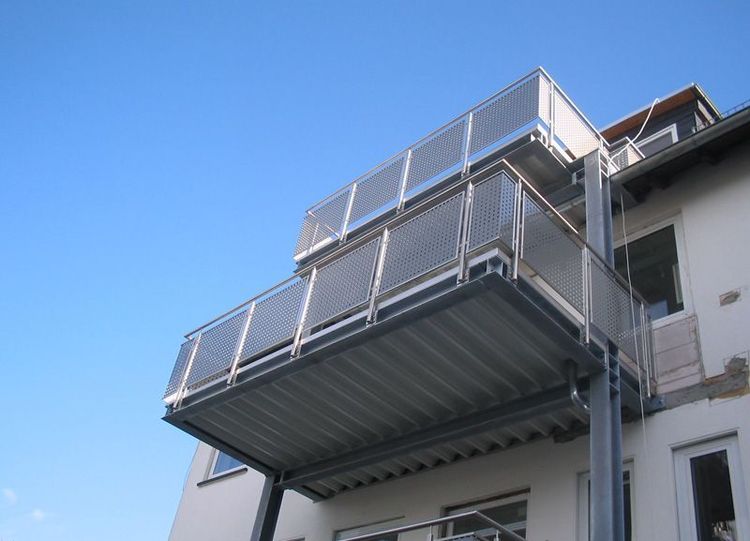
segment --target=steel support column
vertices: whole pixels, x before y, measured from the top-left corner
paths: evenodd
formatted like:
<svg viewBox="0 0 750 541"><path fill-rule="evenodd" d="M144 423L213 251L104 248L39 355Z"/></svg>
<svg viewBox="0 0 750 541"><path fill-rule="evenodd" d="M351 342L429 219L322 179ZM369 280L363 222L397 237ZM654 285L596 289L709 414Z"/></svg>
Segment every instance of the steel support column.
<svg viewBox="0 0 750 541"><path fill-rule="evenodd" d="M605 355L606 371L591 377L590 390L591 416L590 455L591 468L590 517L590 531L592 541L624 541L624 514L622 484L621 416L619 369L616 349L609 343ZM612 217L609 178L602 173L601 153L597 150L584 158L586 201L587 239L592 248L611 265L613 260Z"/></svg>
<svg viewBox="0 0 750 541"><path fill-rule="evenodd" d="M277 523L284 490L279 484L280 475L269 475L265 479L257 512L250 539L252 541L272 541L273 539Z"/></svg>

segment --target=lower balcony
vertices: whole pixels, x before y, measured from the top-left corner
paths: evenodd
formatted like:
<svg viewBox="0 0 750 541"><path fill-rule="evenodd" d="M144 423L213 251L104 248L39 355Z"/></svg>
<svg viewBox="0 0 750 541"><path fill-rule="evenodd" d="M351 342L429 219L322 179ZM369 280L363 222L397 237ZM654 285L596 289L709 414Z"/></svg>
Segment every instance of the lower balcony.
<svg viewBox="0 0 750 541"><path fill-rule="evenodd" d="M644 301L605 263L594 254L571 226L507 162L499 162L405 211L384 226L347 243L312 266L193 333L181 348L165 396L168 422L266 474L278 476L279 484L315 499L545 437L567 438L587 431L588 417L583 403L589 376L617 367L604 352L618 351L624 415L652 407L651 332Z"/></svg>

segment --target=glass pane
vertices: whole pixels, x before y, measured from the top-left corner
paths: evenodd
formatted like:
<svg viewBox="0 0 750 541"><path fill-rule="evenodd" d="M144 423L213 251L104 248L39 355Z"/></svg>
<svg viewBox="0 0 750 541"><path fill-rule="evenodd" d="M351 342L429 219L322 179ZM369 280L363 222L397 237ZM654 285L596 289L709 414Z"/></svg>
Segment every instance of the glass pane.
<svg viewBox="0 0 750 541"><path fill-rule="evenodd" d="M652 318L657 319L682 310L683 302L674 230L674 226L670 226L634 241L628 244L631 280L634 288L643 295L650 305L649 310ZM627 269L625 249L623 245L615 250L615 268L623 276L627 278Z"/></svg>
<svg viewBox="0 0 750 541"><path fill-rule="evenodd" d="M215 463L214 468L212 473L215 475L238 467L244 465L240 461L220 451Z"/></svg>
<svg viewBox="0 0 750 541"><path fill-rule="evenodd" d="M479 512L498 523L515 531L519 528L525 528L526 517L527 513L527 501L525 500L498 506L479 509ZM484 530L487 529L487 524L471 517L459 519L454 522L453 531L454 535Z"/></svg>
<svg viewBox="0 0 750 541"><path fill-rule="evenodd" d="M645 156L649 156L668 147L674 143L672 131L669 131L645 143L638 145L639 149Z"/></svg>
<svg viewBox="0 0 750 541"><path fill-rule="evenodd" d="M693 491L697 532L699 541L734 541L738 539L736 531L734 507L727 453L725 449L716 452L692 458L690 464L693 483Z"/></svg>

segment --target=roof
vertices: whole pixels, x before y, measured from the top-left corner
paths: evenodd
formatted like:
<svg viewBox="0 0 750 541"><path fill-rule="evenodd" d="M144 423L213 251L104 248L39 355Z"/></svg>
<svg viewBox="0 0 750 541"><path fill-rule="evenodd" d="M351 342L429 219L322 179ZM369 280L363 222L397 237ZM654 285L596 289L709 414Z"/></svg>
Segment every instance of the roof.
<svg viewBox="0 0 750 541"><path fill-rule="evenodd" d="M695 83L691 84L660 98L654 108L653 115L658 116L692 101L698 101L704 106L711 117L716 118L722 117L720 112L700 86ZM601 129L600 133L609 141L614 141L619 139L628 132L641 126L645 120L651 107L651 103L608 125Z"/></svg>

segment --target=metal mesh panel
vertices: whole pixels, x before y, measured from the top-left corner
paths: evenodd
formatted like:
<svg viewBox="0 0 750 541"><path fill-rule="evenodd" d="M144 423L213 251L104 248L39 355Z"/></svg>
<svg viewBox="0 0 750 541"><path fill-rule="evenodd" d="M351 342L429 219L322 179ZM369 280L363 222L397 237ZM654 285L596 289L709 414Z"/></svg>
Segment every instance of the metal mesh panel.
<svg viewBox="0 0 750 541"><path fill-rule="evenodd" d="M405 157L400 158L373 173L362 180L358 181L350 218L351 224L356 221L381 208L389 202L395 201L399 194Z"/></svg>
<svg viewBox="0 0 750 541"><path fill-rule="evenodd" d="M422 274L426 273L456 257L458 248L459 228L464 194L461 193L431 208L420 215L395 228L390 232L385 257L380 292L386 291Z"/></svg>
<svg viewBox="0 0 750 541"><path fill-rule="evenodd" d="M473 121L470 154L474 153L485 148L533 120L538 115L539 99L539 77L537 76L505 93L479 108L474 114Z"/></svg>
<svg viewBox="0 0 750 541"><path fill-rule="evenodd" d="M299 254L313 247L320 242L328 238L338 235L345 215L351 188L349 188L330 199L316 208L309 211L313 214L307 214L304 219L295 250L295 254Z"/></svg>
<svg viewBox="0 0 750 541"><path fill-rule="evenodd" d="M499 238L509 246L512 246L512 241L514 206L516 183L503 172L489 179L478 184L474 188L474 194L470 224L468 249L472 250L489 242Z"/></svg>
<svg viewBox="0 0 750 541"><path fill-rule="evenodd" d="M198 347L187 382L188 387L208 379L213 379L227 373L237 346L238 341L247 315L247 311L243 311L202 333Z"/></svg>
<svg viewBox="0 0 750 541"><path fill-rule="evenodd" d="M596 134L588 127L577 113L558 92L554 93L554 126L555 134L575 157L582 157L596 149L599 143Z"/></svg>
<svg viewBox="0 0 750 541"><path fill-rule="evenodd" d="M307 279L305 278L287 284L271 295L256 303L255 308L241 356L243 360L291 338L294 331L305 290Z"/></svg>
<svg viewBox="0 0 750 541"><path fill-rule="evenodd" d="M367 301L369 295L374 268L380 240L376 238L328 265L319 269L316 275L305 324L306 328L312 327Z"/></svg>
<svg viewBox="0 0 750 541"><path fill-rule="evenodd" d="M462 161L462 151L466 120L463 119L445 129L413 149L406 187L408 191Z"/></svg>
<svg viewBox="0 0 750 541"><path fill-rule="evenodd" d="M614 278L608 268L596 258L591 257L592 318L592 323L603 332L627 355L633 359L636 359L636 334L640 331L633 327L630 299L630 295ZM640 318L637 314L636 321L640 328ZM636 302L633 307L639 308Z"/></svg>
<svg viewBox="0 0 750 541"><path fill-rule="evenodd" d="M182 377L190 356L190 355L194 342L193 338L183 343L181 346L167 386L164 395L166 397L176 392L179 388Z"/></svg>
<svg viewBox="0 0 750 541"><path fill-rule="evenodd" d="M566 300L579 311L583 313L583 270L582 249L533 201L527 196L524 201L523 249L522 254L524 261L528 264Z"/></svg>

